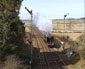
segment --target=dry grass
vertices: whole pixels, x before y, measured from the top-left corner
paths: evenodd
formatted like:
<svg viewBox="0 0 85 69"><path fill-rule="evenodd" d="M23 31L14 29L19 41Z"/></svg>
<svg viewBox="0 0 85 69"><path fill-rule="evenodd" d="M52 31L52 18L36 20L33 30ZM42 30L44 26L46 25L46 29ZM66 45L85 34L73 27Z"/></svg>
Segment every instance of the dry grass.
<svg viewBox="0 0 85 69"><path fill-rule="evenodd" d="M18 57L17 59L15 55L10 55L12 56L7 56L7 58L5 62L4 69L18 69L19 66L21 66L21 62L22 61L18 60Z"/></svg>
<svg viewBox="0 0 85 69"><path fill-rule="evenodd" d="M5 62L4 61L4 65L3 69L28 69L28 66L26 66L22 65L22 61L18 60L20 59L18 58L14 55L11 55L7 56L7 58Z"/></svg>
<svg viewBox="0 0 85 69"><path fill-rule="evenodd" d="M82 60L80 60L74 64L70 64L68 65L68 69L85 69L85 59L82 59L82 57L83 56L85 55L85 53L84 54L83 51L84 50L85 52L84 47L84 46L81 45L83 41L82 40L81 38L83 37L78 37L80 38L77 37L75 40L75 42L71 37L70 40L67 42L65 42L65 48L70 48L76 52L80 54L79 55L81 58L80 59ZM57 40L56 42L57 44L60 43L61 40L62 42L62 37L61 36L63 35L59 35L59 37L56 32L55 37L56 41ZM61 52L62 51L61 48L57 48L57 50ZM72 60L75 59L74 57L71 61L72 62L76 61L77 60ZM78 36L82 36L83 35L78 34ZM72 37L75 38L76 34L75 36ZM69 34L70 34L70 33L69 32ZM58 42L59 43L57 43L57 42ZM82 54L83 53L83 54L82 56ZM77 57L78 57L78 56L77 55Z"/></svg>

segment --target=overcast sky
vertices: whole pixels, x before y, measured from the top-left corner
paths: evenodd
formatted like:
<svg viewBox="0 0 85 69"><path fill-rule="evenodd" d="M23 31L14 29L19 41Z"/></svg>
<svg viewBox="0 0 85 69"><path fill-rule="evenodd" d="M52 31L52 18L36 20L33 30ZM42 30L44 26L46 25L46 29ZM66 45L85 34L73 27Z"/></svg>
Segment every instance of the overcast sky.
<svg viewBox="0 0 85 69"><path fill-rule="evenodd" d="M66 18L77 18L84 17L84 11L85 13L84 9L85 11L84 7L85 9L84 4L84 0L24 0L22 3L20 10L20 16L19 14L21 20L22 19L30 19L30 15L28 13L25 9L24 7L26 6L27 8L31 10L32 9L33 10L33 14L39 13L40 15L45 16L50 19L63 19L64 14L69 13L68 17Z"/></svg>

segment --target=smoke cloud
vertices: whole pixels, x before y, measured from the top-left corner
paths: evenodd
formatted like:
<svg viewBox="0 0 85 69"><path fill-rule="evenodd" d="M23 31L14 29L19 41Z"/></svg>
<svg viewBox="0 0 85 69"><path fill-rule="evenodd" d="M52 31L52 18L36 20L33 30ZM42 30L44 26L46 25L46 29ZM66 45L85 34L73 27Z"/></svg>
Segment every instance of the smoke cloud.
<svg viewBox="0 0 85 69"><path fill-rule="evenodd" d="M47 32L49 33L52 32L53 28L52 24L52 20L49 19L45 16L43 16L38 13L34 15L33 18L33 24L37 25L35 26L38 27L40 31Z"/></svg>

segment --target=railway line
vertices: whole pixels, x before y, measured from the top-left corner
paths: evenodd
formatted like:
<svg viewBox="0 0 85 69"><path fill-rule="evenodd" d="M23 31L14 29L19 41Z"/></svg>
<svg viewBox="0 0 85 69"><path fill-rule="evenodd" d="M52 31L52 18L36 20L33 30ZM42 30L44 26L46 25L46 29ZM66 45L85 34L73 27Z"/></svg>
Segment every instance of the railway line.
<svg viewBox="0 0 85 69"><path fill-rule="evenodd" d="M48 48L47 44L44 42L44 38L42 33L41 32L40 33L38 29L34 27L33 30L33 48L34 46L33 53L33 64L32 69L68 69L66 66L66 65L60 57L58 53L53 49L52 48Z"/></svg>

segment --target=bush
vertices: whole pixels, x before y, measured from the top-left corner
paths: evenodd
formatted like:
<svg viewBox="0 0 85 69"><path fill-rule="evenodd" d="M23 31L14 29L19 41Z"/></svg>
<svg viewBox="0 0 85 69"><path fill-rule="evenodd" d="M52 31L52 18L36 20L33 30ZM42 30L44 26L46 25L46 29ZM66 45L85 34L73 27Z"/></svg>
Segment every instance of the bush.
<svg viewBox="0 0 85 69"><path fill-rule="evenodd" d="M28 66L26 65L21 64L24 62L18 59L20 58L16 57L16 55L10 55L8 56L7 57L7 58L5 62L4 63L3 69L28 69Z"/></svg>
<svg viewBox="0 0 85 69"><path fill-rule="evenodd" d="M20 45L23 41L22 42L23 38L24 34L23 35L24 31L24 27L23 23L19 20L18 13L16 10L19 10L22 0L0 0L0 18L1 16L0 21L0 49L1 53L0 51L0 57L2 57L9 53L16 53Z"/></svg>

